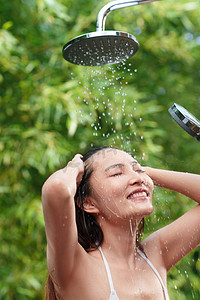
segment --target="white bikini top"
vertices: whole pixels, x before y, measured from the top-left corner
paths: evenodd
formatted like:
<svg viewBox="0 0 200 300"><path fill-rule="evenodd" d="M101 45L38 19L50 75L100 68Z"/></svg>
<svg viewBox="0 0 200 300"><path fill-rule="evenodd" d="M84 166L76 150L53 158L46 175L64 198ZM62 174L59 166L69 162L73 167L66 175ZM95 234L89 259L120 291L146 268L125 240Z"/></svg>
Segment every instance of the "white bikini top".
<svg viewBox="0 0 200 300"><path fill-rule="evenodd" d="M108 263L104 255L100 246L98 248L102 256L105 266L107 273L108 276L111 293L110 294L109 300L119 300L119 299L115 290L114 287L110 270ZM141 257L147 262L154 272L158 278L160 282L164 293L165 299L165 300L169 300L169 296L166 288L164 284L160 275L156 269L146 256L144 254L141 250L138 249L138 252Z"/></svg>

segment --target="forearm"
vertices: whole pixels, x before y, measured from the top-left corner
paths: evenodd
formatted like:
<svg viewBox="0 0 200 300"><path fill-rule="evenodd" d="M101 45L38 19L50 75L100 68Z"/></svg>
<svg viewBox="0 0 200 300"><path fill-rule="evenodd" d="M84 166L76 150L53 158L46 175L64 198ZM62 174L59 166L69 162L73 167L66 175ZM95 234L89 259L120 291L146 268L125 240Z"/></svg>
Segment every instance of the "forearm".
<svg viewBox="0 0 200 300"><path fill-rule="evenodd" d="M42 203L46 230L47 240L53 242L54 246L57 244L56 239L58 235L57 232L60 231L60 237L62 232L66 231L73 223L75 226L75 212L74 197L76 190L76 173L71 170L73 172L66 172L63 179L63 173L65 169L58 171L51 176L49 178L45 183L42 189ZM65 227L62 225L65 224Z"/></svg>
<svg viewBox="0 0 200 300"><path fill-rule="evenodd" d="M70 274L75 264L74 260L77 247L78 247L78 235L76 223L76 218L74 198L79 183L82 177L84 167L79 155L78 155L70 162L69 162L65 168L58 171L51 175L44 184L42 190L42 202L44 215L46 236L47 238L47 248L48 250L47 259L49 271L56 282L62 282L66 280Z"/></svg>
<svg viewBox="0 0 200 300"><path fill-rule="evenodd" d="M60 251L64 251L68 252L69 250L68 246L77 244L78 240L75 215L75 208L74 197L76 192L77 186L77 176L78 172L73 167L68 169L63 169L56 172L48 178L44 185L42 189L42 202L45 224L45 228L49 253L54 256L54 255L59 256Z"/></svg>
<svg viewBox="0 0 200 300"><path fill-rule="evenodd" d="M47 234L53 232L60 228L62 224L75 224L75 212L74 197L76 193L77 187L81 180L84 171L84 167L83 162L81 159L81 155L77 154L67 165L64 169L59 170L50 176L44 184L42 190L42 201L45 221Z"/></svg>
<svg viewBox="0 0 200 300"><path fill-rule="evenodd" d="M200 175L179 172L169 171L157 169L147 167L145 168L144 168L148 176L150 176L153 181L155 185L163 187L180 193L185 195L198 203L200 203Z"/></svg>
<svg viewBox="0 0 200 300"><path fill-rule="evenodd" d="M45 201L62 201L62 200L66 201L67 198L73 198L75 195L77 187L76 181L77 177L77 170L70 168L66 168L56 172L51 176L48 179L44 184L42 190L42 200ZM63 179L63 174L65 175Z"/></svg>

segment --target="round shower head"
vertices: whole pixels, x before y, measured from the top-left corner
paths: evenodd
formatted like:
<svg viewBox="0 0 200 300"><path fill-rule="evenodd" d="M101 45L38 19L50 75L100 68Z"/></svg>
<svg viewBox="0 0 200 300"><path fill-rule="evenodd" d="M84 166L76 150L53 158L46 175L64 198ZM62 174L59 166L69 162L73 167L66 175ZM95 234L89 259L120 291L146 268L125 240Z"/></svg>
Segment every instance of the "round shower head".
<svg viewBox="0 0 200 300"><path fill-rule="evenodd" d="M119 63L126 60L131 57L136 53L139 48L139 44L135 37L129 33L114 31L98 31L86 34L77 37L73 39L63 46L63 57L68 61L75 64L86 66L96 66Z"/></svg>
<svg viewBox="0 0 200 300"><path fill-rule="evenodd" d="M183 107L175 103L174 104L169 110L168 110L170 114L177 123L188 133L199 141L200 141L200 121Z"/></svg>

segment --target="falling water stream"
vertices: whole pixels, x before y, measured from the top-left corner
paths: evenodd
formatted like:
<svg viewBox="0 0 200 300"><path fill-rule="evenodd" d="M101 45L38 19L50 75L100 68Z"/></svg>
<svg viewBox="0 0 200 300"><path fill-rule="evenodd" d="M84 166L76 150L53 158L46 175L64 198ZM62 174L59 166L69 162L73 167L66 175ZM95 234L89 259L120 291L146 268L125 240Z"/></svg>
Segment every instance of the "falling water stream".
<svg viewBox="0 0 200 300"><path fill-rule="evenodd" d="M115 146L132 154L137 152L134 145L141 145L143 141L144 137L141 127L142 121L141 112L137 112L137 103L138 99L130 96L131 88L127 78L129 76L134 83L134 78L137 74L137 71L131 63L128 64L124 62L117 65L92 67L84 67L80 73L80 78L78 83L82 89L82 94L78 95L78 101L85 105L81 105L85 110L81 109L77 110L78 118L81 122L90 124L93 136L93 140L91 147L101 144L104 145ZM145 156L145 153L142 153L142 160Z"/></svg>

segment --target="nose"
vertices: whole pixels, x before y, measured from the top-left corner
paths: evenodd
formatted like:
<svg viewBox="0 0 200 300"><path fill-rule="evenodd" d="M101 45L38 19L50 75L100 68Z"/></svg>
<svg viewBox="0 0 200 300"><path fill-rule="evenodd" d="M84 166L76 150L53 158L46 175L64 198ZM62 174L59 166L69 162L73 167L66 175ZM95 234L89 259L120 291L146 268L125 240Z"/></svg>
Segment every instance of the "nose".
<svg viewBox="0 0 200 300"><path fill-rule="evenodd" d="M144 180L140 173L133 171L132 171L130 175L130 177L129 184L132 185L136 184L140 184L144 183Z"/></svg>

